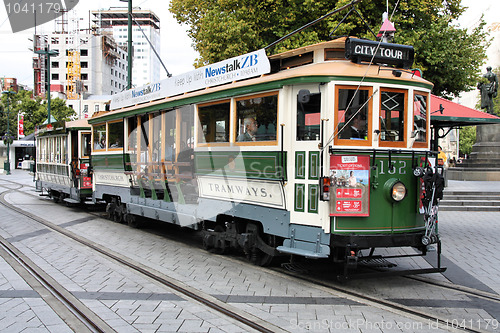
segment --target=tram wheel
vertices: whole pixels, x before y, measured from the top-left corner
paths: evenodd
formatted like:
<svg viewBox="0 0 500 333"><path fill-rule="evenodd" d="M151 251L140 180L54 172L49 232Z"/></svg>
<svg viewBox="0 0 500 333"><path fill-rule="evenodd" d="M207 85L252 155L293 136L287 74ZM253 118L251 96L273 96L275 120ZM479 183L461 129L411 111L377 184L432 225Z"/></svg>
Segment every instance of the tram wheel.
<svg viewBox="0 0 500 333"><path fill-rule="evenodd" d="M113 218L114 221L118 223L123 223L125 222L126 206L124 203L117 205L114 211Z"/></svg>
<svg viewBox="0 0 500 333"><path fill-rule="evenodd" d="M120 209L116 209L113 216L113 220L118 223L122 223L123 219L123 214L121 210Z"/></svg>
<svg viewBox="0 0 500 333"><path fill-rule="evenodd" d="M216 242L215 246L212 250L213 253L218 254L224 254L226 251L226 245L224 240L222 240L218 239L220 240ZM221 225L216 225L214 229L214 232L220 233L225 232L225 228Z"/></svg>
<svg viewBox="0 0 500 333"><path fill-rule="evenodd" d="M269 266L272 262L275 256L267 253L258 248L257 244L253 245L246 254L249 261L256 265L261 266ZM247 224L247 233L255 233L257 237L260 237L263 242L267 245L271 247L276 247L276 236L267 234L263 234L259 232L259 230L257 226L253 224Z"/></svg>
<svg viewBox="0 0 500 333"><path fill-rule="evenodd" d="M106 217L111 220L113 221L116 208L116 204L113 202L111 202L106 205Z"/></svg>

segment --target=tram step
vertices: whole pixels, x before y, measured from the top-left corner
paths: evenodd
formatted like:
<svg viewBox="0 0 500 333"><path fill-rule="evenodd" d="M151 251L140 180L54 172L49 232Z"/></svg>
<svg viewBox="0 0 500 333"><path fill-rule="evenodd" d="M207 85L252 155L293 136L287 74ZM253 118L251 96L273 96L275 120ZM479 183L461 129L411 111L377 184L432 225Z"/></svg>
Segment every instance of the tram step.
<svg viewBox="0 0 500 333"><path fill-rule="evenodd" d="M65 198L63 201L70 204L78 204L81 203L77 200L69 198Z"/></svg>

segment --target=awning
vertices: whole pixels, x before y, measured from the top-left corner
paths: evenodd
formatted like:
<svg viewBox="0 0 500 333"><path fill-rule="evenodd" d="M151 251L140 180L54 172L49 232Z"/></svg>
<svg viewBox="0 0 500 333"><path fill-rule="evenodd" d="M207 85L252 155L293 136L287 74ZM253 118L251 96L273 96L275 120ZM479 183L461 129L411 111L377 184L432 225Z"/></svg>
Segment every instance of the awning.
<svg viewBox="0 0 500 333"><path fill-rule="evenodd" d="M488 124L495 124L500 123L500 117L467 107L434 95L431 95L430 109L431 111L431 126L436 128L441 128L463 126L470 126ZM442 109L442 113L438 111Z"/></svg>

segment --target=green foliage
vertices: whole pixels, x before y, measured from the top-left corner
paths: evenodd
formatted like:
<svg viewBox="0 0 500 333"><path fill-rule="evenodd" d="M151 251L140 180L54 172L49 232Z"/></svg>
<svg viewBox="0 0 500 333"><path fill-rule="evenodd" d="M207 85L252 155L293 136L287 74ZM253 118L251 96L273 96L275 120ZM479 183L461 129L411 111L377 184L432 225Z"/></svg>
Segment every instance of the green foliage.
<svg viewBox="0 0 500 333"><path fill-rule="evenodd" d="M472 150L472 146L476 143L476 126L467 126L469 127L464 127L460 129L459 142L459 151L461 155L467 154L468 155L470 154Z"/></svg>
<svg viewBox="0 0 500 333"><path fill-rule="evenodd" d="M329 1L325 0L171 0L170 10L178 22L189 26L188 33L195 49L200 55L195 65L201 66L262 48L304 25L334 10L351 2L350 0ZM395 42L414 46L416 53L415 66L423 70L424 77L435 84L434 94L446 97L457 96L460 92L474 89L480 75L479 70L485 59L485 50L489 43L484 21L470 33L453 25L453 21L463 13L464 9L460 4L461 0L416 0L399 2L394 14L391 18L397 30ZM356 8L367 24L353 11L333 34L337 36L346 35L374 39L367 25L377 34L381 24L382 13L386 10L386 1L382 0L369 1L363 0ZM329 35L349 10L342 11L270 49L268 53L276 53L317 42L330 40ZM391 13L394 8L389 7Z"/></svg>
<svg viewBox="0 0 500 333"><path fill-rule="evenodd" d="M9 125L11 134L16 134L17 122L17 116L19 112L24 112L24 129L25 135L33 133L36 127L42 124L48 118L47 101L37 97L33 100L32 96L32 92L22 90L17 93L9 96L9 104L7 101L7 95L3 94L1 98L2 117L0 117L0 133L6 133L7 125L7 113L8 105L10 105L9 117L10 121ZM51 99L51 117L53 117L57 120L66 121L72 119L76 114L73 109L66 106L65 101L58 98Z"/></svg>

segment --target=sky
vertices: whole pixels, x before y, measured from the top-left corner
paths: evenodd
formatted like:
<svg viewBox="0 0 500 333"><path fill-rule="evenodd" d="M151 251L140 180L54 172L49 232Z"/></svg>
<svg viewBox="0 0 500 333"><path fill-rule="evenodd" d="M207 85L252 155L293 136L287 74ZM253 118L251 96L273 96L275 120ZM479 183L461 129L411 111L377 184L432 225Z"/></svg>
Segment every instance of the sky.
<svg viewBox="0 0 500 333"><path fill-rule="evenodd" d="M191 46L192 42L186 32L187 27L179 25L168 10L169 1L161 0L133 0L133 6L152 10L160 17L161 33L161 57L169 72L175 75L192 70L197 54ZM18 82L33 87L33 80L32 61L33 53L28 49L32 47L31 39L35 29L31 29L16 33L12 33L5 6L0 5L0 77L17 77ZM463 5L470 7L459 22L462 27L471 27L476 25L483 12L488 23L499 22L500 0L462 0ZM70 12L68 17L80 17L84 19L80 24L80 28L88 27L89 10L106 9L110 7L126 7L127 3L116 0L99 1L95 0L80 0L74 9L74 13ZM37 33L55 31L55 25L54 21L37 28ZM166 78L166 74L162 69L161 79ZM106 6L102 7L104 2Z"/></svg>
<svg viewBox="0 0 500 333"><path fill-rule="evenodd" d="M174 75L180 74L194 69L193 64L197 55L193 48L191 39L187 36L186 27L178 24L168 9L169 1L159 0L133 0L133 6L151 10L160 18L161 49L160 55L168 71ZM33 75L32 64L33 52L28 49L33 47L31 39L36 29L29 29L21 32L13 33L7 16L6 7L0 3L0 77L12 77L17 78L19 83L33 87ZM84 19L80 24L80 28L88 28L89 10L108 9L112 7L126 7L128 3L115 0L98 1L94 0L80 0L74 9L74 13L68 12L68 18L79 17ZM48 33L54 31L56 26L54 20L36 28L38 33ZM166 73L162 67L161 79L167 78Z"/></svg>

